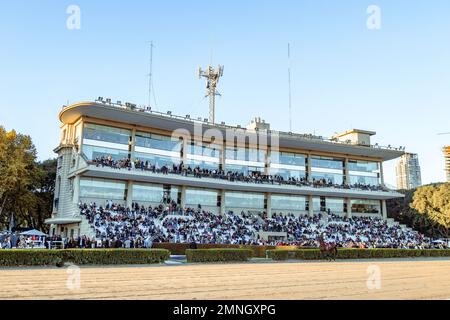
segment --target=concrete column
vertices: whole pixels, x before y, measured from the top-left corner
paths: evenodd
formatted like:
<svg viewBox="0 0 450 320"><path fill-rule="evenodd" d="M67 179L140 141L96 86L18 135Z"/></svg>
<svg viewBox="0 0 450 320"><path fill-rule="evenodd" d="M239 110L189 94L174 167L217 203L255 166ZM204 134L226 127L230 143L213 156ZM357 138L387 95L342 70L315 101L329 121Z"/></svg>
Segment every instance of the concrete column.
<svg viewBox="0 0 450 320"><path fill-rule="evenodd" d="M269 219L272 215L272 207L271 202L272 194L270 193L266 193L267 205L266 214L267 212L267 217L269 217Z"/></svg>
<svg viewBox="0 0 450 320"><path fill-rule="evenodd" d="M227 211L226 213L225 198L225 190L221 190L221 199L220 214L222 215L226 215Z"/></svg>
<svg viewBox="0 0 450 320"><path fill-rule="evenodd" d="M346 216L347 218L351 218L352 216L352 211L351 200L350 198L346 198L345 200L347 204L347 211Z"/></svg>
<svg viewBox="0 0 450 320"><path fill-rule="evenodd" d="M271 147L269 146L267 146L265 162L265 166L264 173L265 175L269 175L270 173L271 154Z"/></svg>
<svg viewBox="0 0 450 320"><path fill-rule="evenodd" d="M186 186L182 186L181 189L181 196L180 203L181 201L180 205L183 210L186 206Z"/></svg>
<svg viewBox="0 0 450 320"><path fill-rule="evenodd" d="M132 181L128 181L127 186L126 203L126 207L127 207L131 209L133 200L133 183Z"/></svg>
<svg viewBox="0 0 450 320"><path fill-rule="evenodd" d="M306 159L307 169L307 173L306 171L307 176L307 180L308 182L312 182L311 169L311 156L312 155L308 154Z"/></svg>
<svg viewBox="0 0 450 320"><path fill-rule="evenodd" d="M350 183L350 177L348 165L349 163L348 158L345 158L344 163L344 169L345 183L349 185Z"/></svg>
<svg viewBox="0 0 450 320"><path fill-rule="evenodd" d="M313 201L313 197L314 196L310 195L308 197L309 204L309 208L308 215L311 217L315 216L314 215Z"/></svg>
<svg viewBox="0 0 450 320"><path fill-rule="evenodd" d="M382 216L384 220L387 220L387 209L386 200L381 200L381 206Z"/></svg>
<svg viewBox="0 0 450 320"><path fill-rule="evenodd" d="M384 185L384 175L383 166L383 162L381 162L379 163L380 171L380 179L381 185L385 186Z"/></svg>
<svg viewBox="0 0 450 320"><path fill-rule="evenodd" d="M182 157L182 161L186 167L187 160L188 146L188 139L185 137L184 136L182 143L182 148L183 152Z"/></svg>
<svg viewBox="0 0 450 320"><path fill-rule="evenodd" d="M132 129L131 144L131 149L130 153L131 153L130 157L131 161L135 161L135 150L136 134L136 129L134 128Z"/></svg>
<svg viewBox="0 0 450 320"><path fill-rule="evenodd" d="M73 182L73 202L74 204L78 204L79 200L80 182L80 176L78 175L76 175Z"/></svg>
<svg viewBox="0 0 450 320"><path fill-rule="evenodd" d="M222 146L222 150L220 156L220 164L222 168L222 171L223 169L226 173L225 165L226 159L226 143L227 142L223 141Z"/></svg>

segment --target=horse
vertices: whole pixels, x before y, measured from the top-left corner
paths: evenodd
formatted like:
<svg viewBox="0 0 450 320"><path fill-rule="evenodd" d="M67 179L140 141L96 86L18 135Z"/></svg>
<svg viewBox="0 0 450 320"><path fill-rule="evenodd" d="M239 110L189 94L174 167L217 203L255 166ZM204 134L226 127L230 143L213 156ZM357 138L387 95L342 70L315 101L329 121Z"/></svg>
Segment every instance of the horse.
<svg viewBox="0 0 450 320"><path fill-rule="evenodd" d="M326 259L331 262L336 260L337 252L338 254L337 245L333 243L326 243L323 237L323 235L322 235L320 236L319 237L319 241L320 255L322 259Z"/></svg>

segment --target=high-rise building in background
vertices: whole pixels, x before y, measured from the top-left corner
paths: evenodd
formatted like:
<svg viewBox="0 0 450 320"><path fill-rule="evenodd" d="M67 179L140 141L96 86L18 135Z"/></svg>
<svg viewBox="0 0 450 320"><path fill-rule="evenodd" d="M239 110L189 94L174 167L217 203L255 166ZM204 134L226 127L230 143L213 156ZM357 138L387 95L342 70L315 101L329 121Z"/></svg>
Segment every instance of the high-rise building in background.
<svg viewBox="0 0 450 320"><path fill-rule="evenodd" d="M421 185L421 172L418 158L417 154L410 153L406 153L401 156L397 163L396 167L396 171L397 189L404 190L408 190L416 188Z"/></svg>
<svg viewBox="0 0 450 320"><path fill-rule="evenodd" d="M447 146L443 148L445 163L446 181L449 182L450 182L450 146Z"/></svg>

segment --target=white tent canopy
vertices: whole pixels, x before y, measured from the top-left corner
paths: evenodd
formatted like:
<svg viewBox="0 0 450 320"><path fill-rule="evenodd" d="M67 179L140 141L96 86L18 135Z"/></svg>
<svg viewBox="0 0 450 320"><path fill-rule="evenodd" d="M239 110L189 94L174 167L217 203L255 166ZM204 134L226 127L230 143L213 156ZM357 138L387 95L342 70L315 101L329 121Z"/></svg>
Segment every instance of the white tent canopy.
<svg viewBox="0 0 450 320"><path fill-rule="evenodd" d="M43 236L47 236L46 234L42 232L35 229L31 230L20 233L20 235L29 236L38 236L42 237Z"/></svg>

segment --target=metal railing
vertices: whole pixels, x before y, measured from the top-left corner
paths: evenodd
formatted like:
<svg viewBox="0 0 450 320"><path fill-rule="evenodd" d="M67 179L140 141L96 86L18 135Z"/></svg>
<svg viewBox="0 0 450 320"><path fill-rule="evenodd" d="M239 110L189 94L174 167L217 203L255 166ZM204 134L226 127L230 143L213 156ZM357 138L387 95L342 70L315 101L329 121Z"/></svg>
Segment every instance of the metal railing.
<svg viewBox="0 0 450 320"><path fill-rule="evenodd" d="M256 132L262 131L268 135L277 135L291 138L307 140L312 140L316 142L330 143L334 144L358 146L370 148L397 151L405 151L405 147L382 146L377 144L366 144L354 143L349 140L345 141L338 140L337 138L329 138L321 136L317 136L312 134L304 134L274 130L254 130L239 126L231 126L224 123L215 123L209 122L209 120L205 118L203 119L200 117L196 119L190 117L190 115L183 116L175 115L169 110L165 113L153 110L151 108L127 103L125 104L95 100L94 104L119 108L130 111L138 112L142 112L162 117L180 120L200 124L213 126L224 129L229 129ZM63 105L63 110L69 106Z"/></svg>

